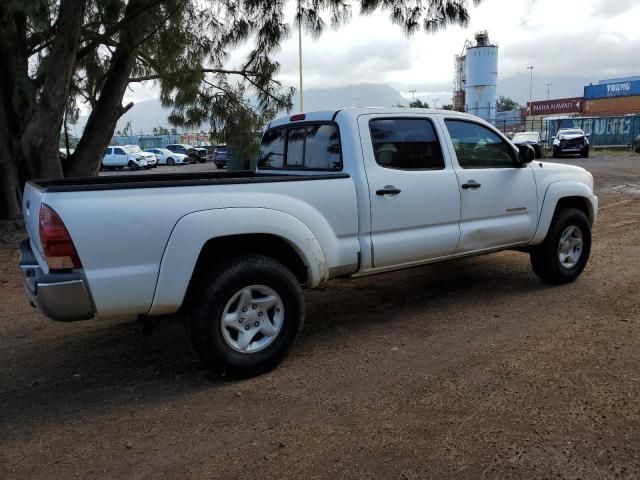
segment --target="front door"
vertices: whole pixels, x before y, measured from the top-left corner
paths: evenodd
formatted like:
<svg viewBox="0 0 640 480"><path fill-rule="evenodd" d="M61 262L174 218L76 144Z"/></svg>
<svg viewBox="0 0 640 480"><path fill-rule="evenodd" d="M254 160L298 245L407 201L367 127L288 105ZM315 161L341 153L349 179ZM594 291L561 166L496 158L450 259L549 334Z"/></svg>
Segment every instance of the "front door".
<svg viewBox="0 0 640 480"><path fill-rule="evenodd" d="M537 193L534 175L530 165L517 166L514 148L508 141L486 126L472 121L449 118L443 121L450 135L452 155L458 162L454 162L460 188L461 203L460 240L457 252L470 252L478 250L526 243L533 237L537 224Z"/></svg>
<svg viewBox="0 0 640 480"><path fill-rule="evenodd" d="M452 166L445 159L439 139L442 135L437 124L429 117L410 114L402 118L379 115L364 115L359 118L359 126L369 190L371 213L371 234L373 266L377 268L413 263L450 255L456 248L459 238L460 196L456 176Z"/></svg>

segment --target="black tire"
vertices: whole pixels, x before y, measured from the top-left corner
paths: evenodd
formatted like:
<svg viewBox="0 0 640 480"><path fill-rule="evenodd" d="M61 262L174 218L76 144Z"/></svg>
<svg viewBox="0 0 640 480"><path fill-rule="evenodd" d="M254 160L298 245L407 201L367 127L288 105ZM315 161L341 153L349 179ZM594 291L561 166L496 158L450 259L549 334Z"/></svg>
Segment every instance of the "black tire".
<svg viewBox="0 0 640 480"><path fill-rule="evenodd" d="M135 170L135 171L139 170L140 167L134 162L130 160L128 163L128 168L131 170Z"/></svg>
<svg viewBox="0 0 640 480"><path fill-rule="evenodd" d="M190 311L185 320L185 328L188 339L195 354L208 368L217 373L222 373L235 377L248 377L263 374L273 369L284 359L296 337L302 328L304 317L304 297L298 281L294 275L280 263L268 257L257 255L249 255L229 260L201 281L193 298ZM226 305L236 293L251 285L263 285L275 291L281 297L284 312L281 329L268 346L254 353L243 353L232 348L224 337L221 320Z"/></svg>
<svg viewBox="0 0 640 480"><path fill-rule="evenodd" d="M174 166L175 164L175 163L174 159L170 157L170 158L167 159L167 165L170 166Z"/></svg>
<svg viewBox="0 0 640 480"><path fill-rule="evenodd" d="M558 158L560 157L560 153L558 148L557 147L553 147L553 152L552 154L553 158Z"/></svg>
<svg viewBox="0 0 640 480"><path fill-rule="evenodd" d="M534 271L545 283L558 285L572 282L577 279L584 269L589 258L591 246L591 228L588 218L582 211L572 208L568 208L557 211L544 241L532 249L530 255L531 263ZM562 264L559 257L560 240L563 233L571 226L577 227L582 235L582 250L579 258L575 265L569 268Z"/></svg>
<svg viewBox="0 0 640 480"><path fill-rule="evenodd" d="M584 148L580 153L581 158L588 158L589 156L589 148Z"/></svg>

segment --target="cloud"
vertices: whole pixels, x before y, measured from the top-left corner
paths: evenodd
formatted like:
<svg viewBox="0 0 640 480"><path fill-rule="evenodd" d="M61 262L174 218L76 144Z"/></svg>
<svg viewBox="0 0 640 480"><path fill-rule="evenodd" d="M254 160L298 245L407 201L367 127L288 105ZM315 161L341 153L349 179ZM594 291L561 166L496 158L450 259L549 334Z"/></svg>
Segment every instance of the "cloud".
<svg viewBox="0 0 640 480"><path fill-rule="evenodd" d="M606 18L612 18L623 14L637 6L637 0L600 0L594 7L593 11L594 15Z"/></svg>
<svg viewBox="0 0 640 480"><path fill-rule="evenodd" d="M395 71L405 70L411 67L411 60L408 49L404 48L402 41L395 38L389 41L372 39L366 43L355 43L336 48L328 48L320 42L303 46L303 70L305 84L311 87L325 87L343 85L364 82L384 82L386 75ZM277 58L281 64L280 76L293 84L297 84L298 68L298 50L288 49Z"/></svg>
<svg viewBox="0 0 640 480"><path fill-rule="evenodd" d="M597 79L607 76L625 72L630 68L630 53L640 51L640 39L629 39L595 30L586 30L578 34L568 35L564 33L559 33L548 35L538 41L522 40L502 47L500 54L500 69L507 73L516 72L523 69L526 64L535 66L535 73L549 75L587 75Z"/></svg>

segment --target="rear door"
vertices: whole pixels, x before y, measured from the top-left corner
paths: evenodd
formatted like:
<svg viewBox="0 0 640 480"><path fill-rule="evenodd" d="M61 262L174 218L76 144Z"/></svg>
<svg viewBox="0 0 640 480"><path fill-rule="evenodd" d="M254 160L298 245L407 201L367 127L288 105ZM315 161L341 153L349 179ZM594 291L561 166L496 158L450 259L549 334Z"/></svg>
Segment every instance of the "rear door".
<svg viewBox="0 0 640 480"><path fill-rule="evenodd" d="M534 175L529 163L522 167L517 167L514 146L495 131L487 126L470 120L457 118L445 118L444 123L449 133L448 141L460 187L461 205L460 230L461 234L458 252L468 252L525 243L533 237L537 224L537 193Z"/></svg>
<svg viewBox="0 0 640 480"><path fill-rule="evenodd" d="M106 148L104 155L103 161L102 162L104 166L110 166L114 165L114 160L112 156L112 151L113 149L109 147L110 148Z"/></svg>
<svg viewBox="0 0 640 480"><path fill-rule="evenodd" d="M119 147L115 147L113 150L113 164L119 166L126 166L128 162L127 161L128 157L124 149Z"/></svg>
<svg viewBox="0 0 640 480"><path fill-rule="evenodd" d="M371 230L372 252L374 268L379 268L418 262L450 255L455 251L459 238L460 195L455 172L443 153L441 139L443 135L437 123L432 118L422 115L393 116L381 115L361 115L358 120L369 190L371 210Z"/></svg>

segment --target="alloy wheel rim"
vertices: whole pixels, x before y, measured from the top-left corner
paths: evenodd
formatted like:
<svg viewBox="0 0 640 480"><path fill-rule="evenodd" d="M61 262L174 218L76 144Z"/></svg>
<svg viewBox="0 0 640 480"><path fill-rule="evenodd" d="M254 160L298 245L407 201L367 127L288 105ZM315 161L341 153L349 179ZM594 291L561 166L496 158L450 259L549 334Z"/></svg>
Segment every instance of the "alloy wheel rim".
<svg viewBox="0 0 640 480"><path fill-rule="evenodd" d="M566 228L561 235L558 248L558 258L562 267L569 269L575 267L579 261L582 255L584 242L582 232L577 226L573 225Z"/></svg>
<svg viewBox="0 0 640 480"><path fill-rule="evenodd" d="M241 353L254 353L264 349L271 345L282 329L284 314L283 301L276 291L265 285L251 285L238 290L228 301L222 313L220 324L224 340L234 350Z"/></svg>

